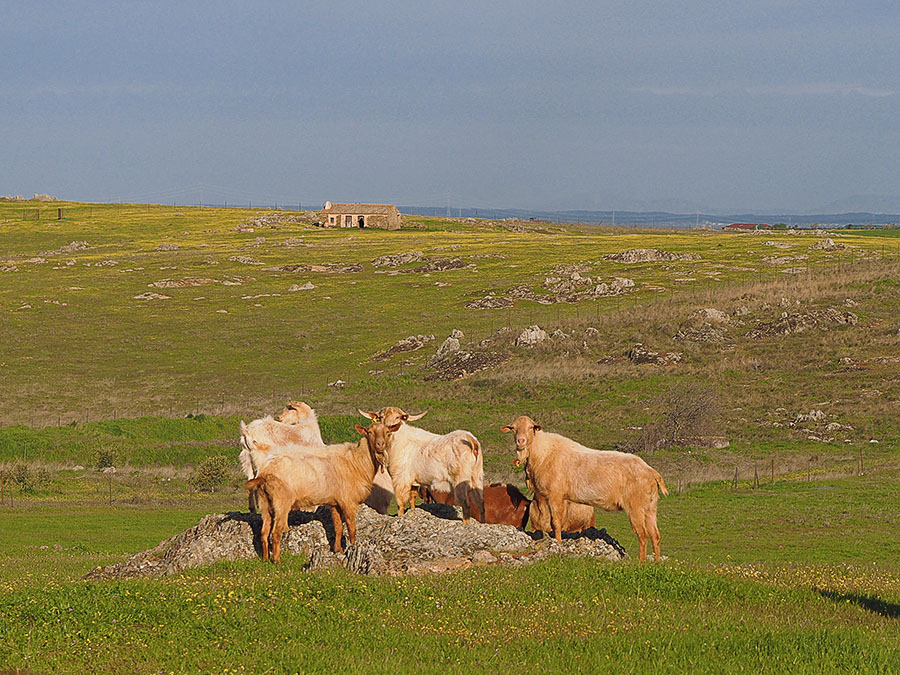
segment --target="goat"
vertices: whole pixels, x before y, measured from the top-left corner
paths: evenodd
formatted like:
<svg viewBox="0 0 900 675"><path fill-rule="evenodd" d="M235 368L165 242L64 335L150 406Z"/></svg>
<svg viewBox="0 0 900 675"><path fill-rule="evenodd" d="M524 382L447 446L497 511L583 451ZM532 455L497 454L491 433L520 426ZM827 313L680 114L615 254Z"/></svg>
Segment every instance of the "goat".
<svg viewBox="0 0 900 675"><path fill-rule="evenodd" d="M262 515L261 540L264 560L269 560L269 535L272 535L272 561L278 563L281 558L281 536L288 528L288 516L292 509L311 508L321 505L330 505L335 535L332 550L337 553L342 551L342 517L346 522L349 540L352 545L356 540L356 514L359 505L369 495L375 475L384 466L390 433L399 428L399 424L392 428L377 422L366 428L356 424L356 429L363 437L359 441L327 446L326 452L315 454L276 452L261 468L257 477L245 483L245 489L257 491Z"/></svg>
<svg viewBox="0 0 900 675"><path fill-rule="evenodd" d="M453 492L457 503L463 508L463 522L468 522L470 515L469 495L473 494L476 510L483 516L483 455L480 444L475 436L468 431L458 430L443 435L435 434L406 423L419 419L426 413L411 416L398 407L385 407L376 413L359 410L360 414L373 420L382 422L390 426L401 424L399 430L393 433L389 446L387 467L391 477L399 513L403 515L407 501L414 509L416 493L412 491L413 484L443 492Z"/></svg>
<svg viewBox="0 0 900 675"><path fill-rule="evenodd" d="M323 440L315 411L307 403L291 400L276 418L268 417L254 421L247 425L241 422L240 444L242 449L239 457L244 472L248 479L253 479L274 451L316 452L325 450L326 446ZM386 514L393 495L393 487L389 476L384 472L377 472L372 490L365 503L381 514ZM251 490L248 494L248 506L251 513L257 512L256 494Z"/></svg>
<svg viewBox="0 0 900 675"><path fill-rule="evenodd" d="M660 536L657 523L658 490L668 495L662 476L638 456L614 451L602 451L591 449L561 435L546 432L528 416L521 416L511 425L501 426L501 432L514 432L516 447L516 465L523 464L537 496L547 500L555 539L561 543L562 516L566 500L601 508L610 511L625 510L639 542L639 560L646 560L647 538L651 539L656 561L660 560Z"/></svg>

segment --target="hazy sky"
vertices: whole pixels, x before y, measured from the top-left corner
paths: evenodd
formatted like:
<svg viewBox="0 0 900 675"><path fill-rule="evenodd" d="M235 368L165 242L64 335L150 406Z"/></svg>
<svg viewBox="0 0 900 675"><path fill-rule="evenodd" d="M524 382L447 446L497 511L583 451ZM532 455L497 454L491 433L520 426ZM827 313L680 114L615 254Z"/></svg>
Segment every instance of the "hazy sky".
<svg viewBox="0 0 900 675"><path fill-rule="evenodd" d="M783 1L457 2L272 3L92 1L88 2L4 2L0 24L0 194L46 192L65 198L84 200L279 202L370 201L404 204L547 209L704 209L809 211L854 195L900 195L900 2Z"/></svg>

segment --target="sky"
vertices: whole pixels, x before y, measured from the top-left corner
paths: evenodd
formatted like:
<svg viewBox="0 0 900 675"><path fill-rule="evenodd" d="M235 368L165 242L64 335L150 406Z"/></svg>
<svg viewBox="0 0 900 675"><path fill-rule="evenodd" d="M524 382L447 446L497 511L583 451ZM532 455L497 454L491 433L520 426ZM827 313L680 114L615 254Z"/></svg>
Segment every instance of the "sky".
<svg viewBox="0 0 900 675"><path fill-rule="evenodd" d="M172 203L298 203L319 208L325 200L484 208L635 210L807 213L848 204L900 204L900 2L818 0L566 2L230 2L71 1L3 4L0 41L0 194L48 193L70 200Z"/></svg>

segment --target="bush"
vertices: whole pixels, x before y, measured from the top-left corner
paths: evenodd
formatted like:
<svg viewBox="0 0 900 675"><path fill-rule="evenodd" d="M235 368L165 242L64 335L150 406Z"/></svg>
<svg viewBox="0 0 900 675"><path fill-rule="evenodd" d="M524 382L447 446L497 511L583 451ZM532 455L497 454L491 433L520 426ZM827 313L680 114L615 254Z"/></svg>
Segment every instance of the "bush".
<svg viewBox="0 0 900 675"><path fill-rule="evenodd" d="M208 457L201 461L190 478L191 484L197 491L214 492L216 488L227 484L233 475L234 468L233 461L223 455L217 455Z"/></svg>
<svg viewBox="0 0 900 675"><path fill-rule="evenodd" d="M45 488L51 482L51 475L48 469L42 467L33 472L30 466L25 463L17 463L12 469L10 476L12 482L18 486L21 493L32 493L36 490Z"/></svg>
<svg viewBox="0 0 900 675"><path fill-rule="evenodd" d="M625 451L649 454L664 448L704 444L709 437L715 435L718 429L720 416L718 396L714 391L700 384L692 382L673 385L658 402L663 415L660 420L645 427L639 437L625 447Z"/></svg>
<svg viewBox="0 0 900 675"><path fill-rule="evenodd" d="M11 475L13 481L19 488L20 492L31 492L33 491L30 467L24 463L18 463L13 466Z"/></svg>
<svg viewBox="0 0 900 675"><path fill-rule="evenodd" d="M105 468L115 466L116 456L114 451L109 448L102 447L96 452L95 461L97 469L101 470Z"/></svg>

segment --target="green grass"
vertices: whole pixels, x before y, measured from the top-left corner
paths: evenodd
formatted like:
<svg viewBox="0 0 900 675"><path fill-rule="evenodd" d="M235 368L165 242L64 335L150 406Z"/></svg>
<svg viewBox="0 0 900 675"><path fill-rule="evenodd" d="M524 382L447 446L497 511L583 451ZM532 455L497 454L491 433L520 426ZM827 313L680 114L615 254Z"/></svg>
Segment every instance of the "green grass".
<svg viewBox="0 0 900 675"><path fill-rule="evenodd" d="M356 578L341 572L314 574L302 572L303 558L287 556L282 568L255 561L225 563L156 581L77 582L88 570L150 547L209 512L242 507L236 492L168 505L69 506L38 501L4 510L4 519L17 525L0 530L0 664L49 672L163 672L299 670L309 672L331 670L335 661L352 672L403 670L539 669L618 672L648 667L669 672L715 672L745 670L780 672L896 671L900 630L900 545L896 543L898 473L810 482L781 482L755 490L711 483L661 500L660 525L669 562L648 565L557 559L522 568L484 569L408 578ZM601 514L599 522L631 549L634 545L623 514Z"/></svg>
<svg viewBox="0 0 900 675"><path fill-rule="evenodd" d="M492 222L414 218L423 228L397 232L322 230L297 221L240 233L257 210L136 205L54 204L41 221L23 220L25 205L0 204L0 313L0 470L21 463L50 470L50 481L30 494L10 488L15 506L0 506L0 667L42 672L203 672L360 671L624 671L899 672L900 548L897 544L900 426L897 414L900 292L894 230L843 232L836 240L851 247L834 253L811 248L815 237L774 232L752 235L535 225L524 235ZM237 421L277 412L291 396L316 407L327 442L353 439L356 409L392 404L429 413L420 424L433 431L470 428L484 444L486 477L523 483L510 464L513 448L498 426L524 413L593 447L613 448L660 417L659 395L680 383L699 381L716 390L727 449L667 448L647 458L665 477L672 495L661 500L659 517L667 563L646 566L557 559L525 568L481 569L412 578L354 578L342 573L306 574L298 557L277 568L257 561L226 563L164 580L90 583L77 580L95 566L122 560L194 524L207 512L246 508L238 474L215 495L192 495L187 477L209 455L237 456ZM426 360L454 327L464 330L463 349L509 325L512 334L532 323L578 335L595 326L600 336L582 345L580 337L530 349L510 347L506 364L452 383L425 382ZM636 291L624 297L549 306L520 301L513 310L468 310L466 302L525 282L538 289L557 264L587 263L592 278L631 277ZM760 340L746 338L746 331L781 314L833 307L855 312L860 322ZM375 256L412 250L434 257L461 257L478 270L388 275L370 265ZM726 343L689 343L674 337L705 306L735 313ZM701 260L623 265L603 257L631 247L698 253ZM635 366L620 358L636 342L685 355L676 367ZM363 272L293 274L265 269L284 264L362 262ZM435 334L432 346L378 363L371 358L406 335ZM636 546L623 513L597 517L630 551ZM840 430L791 425L798 413L821 408ZM162 279L213 278L217 283L177 288L149 287ZM95 469L100 452L113 454L119 472L106 476ZM88 241L89 249L41 256L73 241ZM132 299L149 290L171 297L157 302ZM771 265L764 259L781 256L795 260ZM308 280L313 291L288 292ZM861 455L867 475L854 476ZM63 207L65 220L45 220ZM755 468L763 485L750 487ZM243 265L237 255L265 264Z"/></svg>

